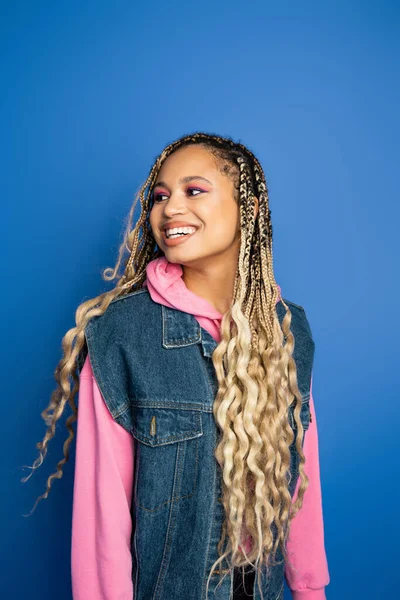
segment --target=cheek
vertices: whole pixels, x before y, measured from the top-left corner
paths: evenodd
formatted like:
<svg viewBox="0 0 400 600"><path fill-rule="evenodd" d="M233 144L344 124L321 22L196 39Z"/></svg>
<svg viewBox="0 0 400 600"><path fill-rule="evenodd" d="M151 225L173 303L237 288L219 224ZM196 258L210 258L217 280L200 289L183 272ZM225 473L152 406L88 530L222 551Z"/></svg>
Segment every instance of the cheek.
<svg viewBox="0 0 400 600"><path fill-rule="evenodd" d="M149 213L149 220L151 227L153 230L156 229L158 219L157 214L153 207Z"/></svg>
<svg viewBox="0 0 400 600"><path fill-rule="evenodd" d="M235 214L232 214L232 212L226 212L220 214L218 218L211 220L207 223L207 229L215 236L221 236L221 238L234 237L236 233L239 226L239 221Z"/></svg>

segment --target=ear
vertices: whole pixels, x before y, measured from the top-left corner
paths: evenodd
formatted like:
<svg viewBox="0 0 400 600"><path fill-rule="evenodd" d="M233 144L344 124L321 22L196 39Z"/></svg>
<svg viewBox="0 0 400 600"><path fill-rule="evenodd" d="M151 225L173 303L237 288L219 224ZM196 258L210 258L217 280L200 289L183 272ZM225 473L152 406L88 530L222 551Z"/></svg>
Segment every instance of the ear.
<svg viewBox="0 0 400 600"><path fill-rule="evenodd" d="M255 219L257 215L258 214L259 202L258 198L254 196L255 206L254 213Z"/></svg>

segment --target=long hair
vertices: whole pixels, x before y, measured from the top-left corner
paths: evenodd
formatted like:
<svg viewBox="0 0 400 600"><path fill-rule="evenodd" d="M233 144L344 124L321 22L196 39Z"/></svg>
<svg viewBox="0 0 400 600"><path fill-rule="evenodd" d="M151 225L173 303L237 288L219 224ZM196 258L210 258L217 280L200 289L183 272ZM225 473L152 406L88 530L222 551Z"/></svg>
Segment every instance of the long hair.
<svg viewBox="0 0 400 600"><path fill-rule="evenodd" d="M309 480L304 470L305 458L302 447L303 426L300 417L302 397L298 388L296 364L293 358L294 337L291 331L291 312L281 296L273 271L272 241L273 235L266 179L259 161L247 147L229 138L202 132L196 132L180 138L167 146L156 159L145 182L137 193L129 213L115 268L105 268L101 275L105 281L115 281L115 287L79 305L75 314L76 326L67 331L62 340L63 356L56 368L54 376L58 385L52 394L49 406L40 414L48 427L43 440L37 444L39 455L32 467L32 472L43 463L49 442L55 435L56 424L68 403L72 411L65 424L69 433L63 447L64 458L58 462L56 471L48 477L45 492L37 498L33 511L40 499L47 498L53 478L62 478L62 468L69 458L69 447L74 437L72 425L79 413L73 399L79 388L78 357L85 343L85 328L90 319L103 314L114 299L143 287L148 262L165 254L156 244L149 221L153 196L152 191L161 165L175 150L197 143L211 152L220 171L232 180L240 214L241 242L230 309L223 316L221 324L221 340L211 355L218 382L218 389L213 406L213 415L219 427L219 437L214 456L222 471L222 502L225 514L218 550L219 558L212 566L207 583L207 590L212 572L229 572L235 567L244 567L249 564L257 571L260 588L261 564L276 564L276 553L280 547L284 560L288 560L286 545L292 520L302 506ZM294 440L294 433L288 419L288 407L294 403L293 415L298 431L295 446L300 458L299 467L300 485L295 503L289 491L290 473L290 446ZM247 553L241 544L243 531L251 538L251 550ZM279 299L286 311L281 325L275 309ZM132 225L135 209L140 198L141 211L134 228ZM228 570L216 570L216 566L225 560ZM255 195L259 202L258 214L254 215Z"/></svg>

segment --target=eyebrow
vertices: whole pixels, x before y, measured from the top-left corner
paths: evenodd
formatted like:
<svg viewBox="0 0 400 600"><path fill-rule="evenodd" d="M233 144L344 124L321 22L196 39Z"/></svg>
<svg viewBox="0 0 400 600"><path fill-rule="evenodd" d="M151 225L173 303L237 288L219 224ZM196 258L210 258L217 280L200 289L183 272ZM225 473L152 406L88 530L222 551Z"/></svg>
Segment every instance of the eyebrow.
<svg viewBox="0 0 400 600"><path fill-rule="evenodd" d="M201 176L187 176L180 179L178 182L182 184L187 183L195 179L200 179L212 185L212 184L213 183L206 178ZM168 185L163 181L159 181L155 183L154 187L161 186L168 187Z"/></svg>

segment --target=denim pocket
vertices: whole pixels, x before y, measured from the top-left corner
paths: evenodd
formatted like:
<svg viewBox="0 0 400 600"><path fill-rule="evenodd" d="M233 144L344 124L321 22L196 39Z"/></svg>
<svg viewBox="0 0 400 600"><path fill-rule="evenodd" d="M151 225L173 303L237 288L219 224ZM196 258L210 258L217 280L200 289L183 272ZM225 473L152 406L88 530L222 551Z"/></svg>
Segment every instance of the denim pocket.
<svg viewBox="0 0 400 600"><path fill-rule="evenodd" d="M140 403L132 406L132 433L134 437L144 444L154 447L192 439L199 437L203 434L202 427L201 412L196 410L171 408L171 404L160 407L159 403L152 405Z"/></svg>
<svg viewBox="0 0 400 600"><path fill-rule="evenodd" d="M155 511L169 505L171 501L176 501L193 496L197 479L199 457L198 438L203 435L201 411L189 409L182 404L151 402L145 400L140 402L135 402L132 406L132 434L137 441L136 447L136 500L138 507L148 511Z"/></svg>

